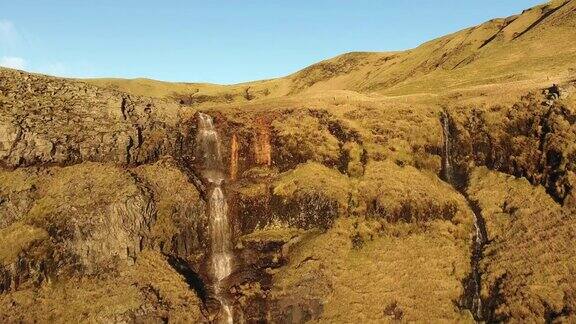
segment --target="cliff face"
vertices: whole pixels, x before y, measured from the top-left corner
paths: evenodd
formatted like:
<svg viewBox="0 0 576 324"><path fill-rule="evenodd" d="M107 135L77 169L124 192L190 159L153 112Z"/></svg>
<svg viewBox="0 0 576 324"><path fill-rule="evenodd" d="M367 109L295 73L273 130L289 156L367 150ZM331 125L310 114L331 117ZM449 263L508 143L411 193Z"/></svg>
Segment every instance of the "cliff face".
<svg viewBox="0 0 576 324"><path fill-rule="evenodd" d="M2 93L2 141L0 145L0 160L5 167L15 167L39 164L55 164L66 165L87 161L112 162L120 164L133 164L153 161L177 148L180 140L179 124L186 112L173 103L155 101L147 99L132 99L124 94L104 90L82 83L31 75L16 71L2 70L0 89Z"/></svg>
<svg viewBox="0 0 576 324"><path fill-rule="evenodd" d="M11 172L1 171L3 201L0 210L2 217L2 260L0 268L0 289L3 293L1 308L6 320L49 320L64 315L63 320L115 320L145 316L158 316L189 303L199 305L198 297L191 291L160 254L196 257L205 250L201 240L204 217L203 204L195 188L187 182L181 172L167 161L127 170L117 166L90 162L63 167L21 168ZM158 301L146 301L147 295L156 290L156 299L169 299L164 309L156 310L159 306ZM153 302L152 314L138 313L138 308ZM73 308L62 307L74 299ZM167 273L169 277L165 279L155 271ZM115 308L114 298L123 302ZM180 289L181 293L173 294L172 289ZM34 312L25 311L33 304ZM93 304L104 303L99 308ZM184 311L177 316L189 314ZM173 184L180 184L177 190ZM60 309L56 313L49 310Z"/></svg>
<svg viewBox="0 0 576 324"><path fill-rule="evenodd" d="M576 236L576 83L573 69L564 69L573 54L572 45L554 44L562 63L548 71L559 86L535 77L530 83L490 78L491 85L477 87L464 77L458 86L450 74L468 71L491 56L505 58L501 45L510 50L539 43L532 33L557 33L573 23L573 0L534 8L517 17L496 21L422 45L421 49L401 54L353 55L315 66L289 77L295 87L264 82L291 95L283 96L256 87L242 92L251 99L198 102L178 95L146 97L106 83L59 79L0 68L0 321L211 322L222 318L220 301L226 300L237 322L362 322L401 321L575 321ZM220 187L231 229L232 273L213 288L210 192ZM207 177L203 153L198 150L199 111L212 117L213 129L203 129L205 137L218 142L218 177ZM440 86L450 83L450 88L424 95L411 87L434 77ZM407 91L408 95L393 97L356 92L369 88L384 92ZM532 71L530 55L516 71ZM354 78L370 69L373 73L364 84ZM397 60L406 60L414 69L395 68ZM329 91L331 81L346 90ZM515 65L503 60L499 68ZM374 55L383 57L374 66ZM382 80L383 70L391 79Z"/></svg>
<svg viewBox="0 0 576 324"><path fill-rule="evenodd" d="M453 321L473 321L470 305L475 211L484 220L488 238L478 265L481 281L482 318L495 320L571 318L574 314L572 278L574 239L574 130L573 100L535 91L510 105L486 104L471 107L456 101L447 106L383 101L360 97L348 101L332 98L296 99L208 109L220 136L226 179L225 188L233 231L235 270L225 281L227 298L232 301L236 319L284 322L379 320L417 320L424 317ZM0 194L1 257L0 278L2 320L48 320L52 319L127 321L170 318L203 321L219 316L210 283L208 219L205 184L201 181L195 153L196 110L167 101L141 98L80 83L2 70L3 136ZM441 180L446 151L444 136L450 136L455 187ZM444 133L441 116L449 119L450 133ZM60 305L74 300L70 307L58 311ZM39 305L33 313L26 311L32 304ZM526 177L527 183L512 177ZM555 244L543 244L552 237Z"/></svg>
<svg viewBox="0 0 576 324"><path fill-rule="evenodd" d="M456 140L460 167L464 169L471 162L476 165L485 165L490 168L519 177L526 177L531 183L543 185L549 194L558 202L569 207L574 207L575 198L573 190L576 186L576 147L575 128L576 112L568 100L554 101L546 98L558 97L557 93L550 94L546 88L547 96L530 93L511 106L492 105L488 109L477 108L473 109L461 108L453 115L454 133Z"/></svg>

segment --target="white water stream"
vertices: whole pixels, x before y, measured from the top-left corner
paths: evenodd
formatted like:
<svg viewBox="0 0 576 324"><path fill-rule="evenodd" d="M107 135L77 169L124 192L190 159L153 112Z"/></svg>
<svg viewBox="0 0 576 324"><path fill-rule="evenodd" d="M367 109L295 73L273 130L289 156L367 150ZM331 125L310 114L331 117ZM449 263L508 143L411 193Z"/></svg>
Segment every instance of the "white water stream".
<svg viewBox="0 0 576 324"><path fill-rule="evenodd" d="M199 112L197 142L204 169L203 175L207 182L210 193L208 198L209 214L210 219L211 249L212 254L211 258L214 278L215 278L214 289L216 297L221 304L220 322L225 323L233 323L233 314L232 307L222 294L222 289L221 285L222 281L232 273L233 266L232 239L228 216L228 208L225 196L221 186L224 180L224 176L222 172L222 159L220 147L220 140L217 132L214 126L212 117Z"/></svg>
<svg viewBox="0 0 576 324"><path fill-rule="evenodd" d="M472 278L474 286L474 295L472 299L471 311L476 319L482 319L481 280L481 276L479 270L479 262L482 255L483 247L486 241L482 229L482 225L479 213L463 191L464 195L473 212L475 231L475 239L473 248L472 263ZM443 129L444 141L443 175L446 182L447 182L456 188L458 185L455 180L456 180L452 163L452 143L449 117L445 112L441 119Z"/></svg>

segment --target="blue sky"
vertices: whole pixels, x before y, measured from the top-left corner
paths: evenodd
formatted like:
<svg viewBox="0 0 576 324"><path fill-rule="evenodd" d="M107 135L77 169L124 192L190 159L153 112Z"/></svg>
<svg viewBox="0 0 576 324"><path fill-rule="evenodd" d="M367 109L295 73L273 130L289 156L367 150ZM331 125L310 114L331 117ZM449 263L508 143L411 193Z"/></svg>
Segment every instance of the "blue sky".
<svg viewBox="0 0 576 324"><path fill-rule="evenodd" d="M53 75L75 77L146 77L170 81L197 81L227 84L287 75L315 62L350 51L382 51L408 49L439 36L481 23L492 18L508 16L543 2L543 0L484 0L480 1L442 0L382 1L352 0L231 1L217 0L213 1L57 0L1 0L0 5L0 65Z"/></svg>

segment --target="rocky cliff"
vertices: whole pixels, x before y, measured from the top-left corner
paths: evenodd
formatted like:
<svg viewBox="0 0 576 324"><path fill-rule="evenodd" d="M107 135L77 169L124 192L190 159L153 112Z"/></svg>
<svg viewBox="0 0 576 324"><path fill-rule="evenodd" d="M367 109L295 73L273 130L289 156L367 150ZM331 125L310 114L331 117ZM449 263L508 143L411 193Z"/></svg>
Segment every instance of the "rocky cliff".
<svg viewBox="0 0 576 324"><path fill-rule="evenodd" d="M472 107L455 103L448 106L394 103L366 98L341 102L330 97L311 100L296 99L204 110L213 116L221 137L224 163L229 174L226 183L237 265L225 283L237 317L247 321L298 322L312 320L345 322L432 318L454 321L474 321L474 314L469 309L475 207L485 221L488 240L480 261L482 318L492 320L569 318L573 316L574 240L574 130L573 102L548 93L533 92L509 106L491 105ZM163 100L141 98L76 82L2 70L3 131L0 220L2 234L1 307L4 320L103 320L190 319L201 322L218 316L207 270L209 243L206 197L194 152L197 127L194 109ZM458 181L452 185L441 180L445 151L444 136L451 136L453 164ZM442 115L449 119L451 133L443 133ZM58 305L74 299L72 307L61 309ZM520 266L531 254L540 258ZM557 242L550 245L541 242L552 238ZM23 311L36 304L33 312Z"/></svg>
<svg viewBox="0 0 576 324"><path fill-rule="evenodd" d="M0 68L0 322L212 322L223 318L221 300L227 300L236 322L389 322L396 321L499 322L573 322L576 318L576 79L573 69L550 72L557 85L539 78L502 83L492 78L490 85L450 84L450 89L423 94L419 90L399 97L366 92L367 86L312 93L314 85L371 68L371 54L340 62L343 67L313 67L289 77L299 85L282 95L256 95L249 100L183 101L181 97L143 96L106 83L55 78ZM450 42L460 36L443 39L450 54L438 66L449 68L481 62L491 46L502 43L512 47L538 28L562 28L573 21L573 0L533 9L517 17L488 23L467 33L483 50L475 54ZM214 286L211 265L212 250L210 191L217 185L226 201L231 240L232 272ZM219 148L219 183L209 182L198 141L199 113L210 116ZM391 93L420 79L402 83L415 75L398 75ZM566 66L574 47L556 45ZM436 62L418 66L418 79ZM420 58L414 51L403 54L416 61ZM491 41L476 42L478 32ZM391 57L380 64L390 64L397 58Z"/></svg>

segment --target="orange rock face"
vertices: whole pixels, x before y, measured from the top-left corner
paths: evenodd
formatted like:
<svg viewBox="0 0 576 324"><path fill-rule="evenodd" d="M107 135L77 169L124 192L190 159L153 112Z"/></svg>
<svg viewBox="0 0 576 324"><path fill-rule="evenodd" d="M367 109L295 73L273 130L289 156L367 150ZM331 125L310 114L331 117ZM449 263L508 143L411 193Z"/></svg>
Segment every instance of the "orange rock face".
<svg viewBox="0 0 576 324"><path fill-rule="evenodd" d="M230 152L231 152L230 161L229 173L229 177L231 181L235 181L237 179L238 167L238 161L239 157L238 152L239 145L238 144L238 138L236 133L235 132L232 136Z"/></svg>
<svg viewBox="0 0 576 324"><path fill-rule="evenodd" d="M272 161L271 156L270 131L268 123L263 119L259 119L257 123L258 123L258 131L254 145L254 150L255 160L256 164L261 165L265 165L270 166Z"/></svg>

